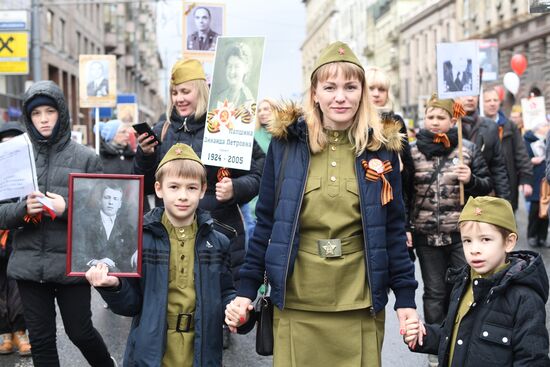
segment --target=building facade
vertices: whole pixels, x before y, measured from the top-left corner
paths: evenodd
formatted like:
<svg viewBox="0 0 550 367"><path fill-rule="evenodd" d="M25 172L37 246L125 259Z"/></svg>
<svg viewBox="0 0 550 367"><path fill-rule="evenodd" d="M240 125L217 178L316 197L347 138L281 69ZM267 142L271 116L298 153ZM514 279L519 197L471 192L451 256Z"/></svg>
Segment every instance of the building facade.
<svg viewBox="0 0 550 367"><path fill-rule="evenodd" d="M430 2L404 20L399 28L400 70L399 75L401 92L400 97L405 116L420 121L423 116L424 104L430 94L437 91L436 62L435 50L438 42L455 42L479 39L497 39L499 50L499 67L497 80L493 82L484 82L485 87L501 84L504 74L511 71L510 58L517 53L522 53L527 57L528 65L526 72L520 77L520 89L515 97L508 93L504 106L506 112L515 103L528 95L528 91L533 87L538 87L547 97L550 93L550 47L550 14L529 14L529 5L527 1L511 0L438 0ZM550 98L547 98L547 109L550 108Z"/></svg>
<svg viewBox="0 0 550 367"><path fill-rule="evenodd" d="M162 66L157 52L155 24L156 18L156 7L151 3L125 3L110 5L92 2L88 3L77 2L57 5L53 2L44 3L25 0L4 0L0 5L0 9L21 10L29 10L30 15L32 3L39 5L40 68L40 79L55 81L63 91L67 100L73 124L86 126L88 141L92 141L92 127L94 123L91 109L80 109L79 104L79 54L113 54L117 56L117 93L136 93L140 113L139 121L155 121L162 112L164 104L159 92L157 72ZM32 62L30 74L26 76L0 76L0 108L20 108L22 95L26 82L33 82Z"/></svg>
<svg viewBox="0 0 550 367"><path fill-rule="evenodd" d="M436 52L436 43L441 42L456 42L458 37L455 0L434 0L426 3L411 14L406 20L402 22L398 30L400 35L399 44L399 94L402 110L405 118L422 119L424 115L424 107L431 94L437 91Z"/></svg>
<svg viewBox="0 0 550 367"><path fill-rule="evenodd" d="M398 111L402 110L400 101L402 97L399 85L400 55L399 44L400 37L399 27L403 17L412 12L424 3L426 0L377 0L368 7L368 12L367 31L368 37L365 49L368 66L375 66L387 72L390 78L391 82L390 90L394 101L394 109Z"/></svg>

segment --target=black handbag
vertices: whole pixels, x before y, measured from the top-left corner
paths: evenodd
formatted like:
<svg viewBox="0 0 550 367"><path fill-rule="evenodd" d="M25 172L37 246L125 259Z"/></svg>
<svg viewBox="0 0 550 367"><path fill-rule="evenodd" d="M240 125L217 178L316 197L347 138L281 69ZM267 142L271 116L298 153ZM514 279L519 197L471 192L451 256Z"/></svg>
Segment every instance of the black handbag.
<svg viewBox="0 0 550 367"><path fill-rule="evenodd" d="M260 355L265 356L269 356L273 354L274 337L273 336L273 314L274 306L269 296L267 296L269 285L266 273L264 271L264 281L259 291L260 297L257 302L255 308L257 320L256 339L256 352ZM287 160L288 156L288 143L284 149L282 161L274 197L274 209L277 206Z"/></svg>
<svg viewBox="0 0 550 367"><path fill-rule="evenodd" d="M269 356L273 354L273 346L274 342L273 333L273 304L269 296L266 295L269 287L267 280L267 276L264 273L264 283L260 290L261 296L256 304L257 321L256 336L256 352L260 355L265 356Z"/></svg>

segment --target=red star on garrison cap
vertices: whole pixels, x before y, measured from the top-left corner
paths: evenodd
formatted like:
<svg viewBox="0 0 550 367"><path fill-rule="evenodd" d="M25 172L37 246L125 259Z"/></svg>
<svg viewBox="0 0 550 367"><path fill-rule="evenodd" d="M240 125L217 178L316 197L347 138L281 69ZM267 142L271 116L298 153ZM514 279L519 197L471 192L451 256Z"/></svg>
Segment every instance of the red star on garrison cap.
<svg viewBox="0 0 550 367"><path fill-rule="evenodd" d="M174 153L177 155L181 155L183 153L182 149L178 148L174 150Z"/></svg>
<svg viewBox="0 0 550 367"><path fill-rule="evenodd" d="M338 50L338 52L340 55L344 55L345 51L341 46Z"/></svg>
<svg viewBox="0 0 550 367"><path fill-rule="evenodd" d="M478 207L476 207L475 210L475 215L480 216L482 213L482 209Z"/></svg>

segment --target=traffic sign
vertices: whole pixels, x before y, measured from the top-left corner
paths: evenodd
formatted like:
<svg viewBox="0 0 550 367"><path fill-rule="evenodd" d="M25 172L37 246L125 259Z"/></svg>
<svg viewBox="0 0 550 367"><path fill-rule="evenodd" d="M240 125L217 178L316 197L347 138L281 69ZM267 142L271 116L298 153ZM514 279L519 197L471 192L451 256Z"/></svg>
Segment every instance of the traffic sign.
<svg viewBox="0 0 550 367"><path fill-rule="evenodd" d="M0 30L28 30L28 12L24 10L12 10L8 11L0 11Z"/></svg>
<svg viewBox="0 0 550 367"><path fill-rule="evenodd" d="M0 74L11 74L9 75L25 74L29 74L29 63L28 32L0 32Z"/></svg>

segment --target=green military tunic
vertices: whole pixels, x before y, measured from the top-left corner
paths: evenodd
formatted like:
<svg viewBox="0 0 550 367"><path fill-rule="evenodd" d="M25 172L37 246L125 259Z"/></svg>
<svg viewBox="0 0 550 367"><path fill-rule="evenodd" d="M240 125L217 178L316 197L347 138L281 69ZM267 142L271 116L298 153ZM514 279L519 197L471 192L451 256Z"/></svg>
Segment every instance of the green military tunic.
<svg viewBox="0 0 550 367"><path fill-rule="evenodd" d="M292 273L287 282L284 311L275 310L274 321L275 345L274 366L380 366L380 353L384 330L384 311L372 317L370 310L372 300L368 284L358 186L355 168L355 151L347 136L347 131L327 131L329 143L325 151L312 155L299 220L299 248ZM322 257L331 254L333 239L340 239L342 257Z"/></svg>
<svg viewBox="0 0 550 367"><path fill-rule="evenodd" d="M179 332L175 330L179 313L194 313L196 301L194 278L195 237L197 230L197 224L196 219L191 225L178 228L174 227L164 212L162 222L168 232L170 240L170 259L168 297L167 306L167 319L168 325L166 347L162 362L162 367L192 367L194 354L194 328L186 332ZM185 327L187 317L180 322L180 328Z"/></svg>

